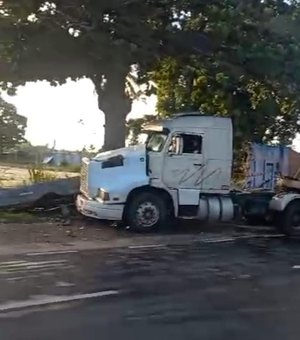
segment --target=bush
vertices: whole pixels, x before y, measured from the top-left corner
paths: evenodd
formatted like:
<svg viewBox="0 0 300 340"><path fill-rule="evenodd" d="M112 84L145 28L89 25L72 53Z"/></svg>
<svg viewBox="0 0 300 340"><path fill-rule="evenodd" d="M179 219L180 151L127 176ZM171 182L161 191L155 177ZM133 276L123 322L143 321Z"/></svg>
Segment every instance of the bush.
<svg viewBox="0 0 300 340"><path fill-rule="evenodd" d="M65 170L69 172L80 173L81 167L81 165L73 164L68 165L66 168L65 166Z"/></svg>
<svg viewBox="0 0 300 340"><path fill-rule="evenodd" d="M65 160L63 160L60 165L62 167L68 167L70 164Z"/></svg>
<svg viewBox="0 0 300 340"><path fill-rule="evenodd" d="M42 167L34 167L34 166L28 169L29 177L29 181L34 184L37 183L46 182L55 180L57 177L55 173L52 173L47 171Z"/></svg>

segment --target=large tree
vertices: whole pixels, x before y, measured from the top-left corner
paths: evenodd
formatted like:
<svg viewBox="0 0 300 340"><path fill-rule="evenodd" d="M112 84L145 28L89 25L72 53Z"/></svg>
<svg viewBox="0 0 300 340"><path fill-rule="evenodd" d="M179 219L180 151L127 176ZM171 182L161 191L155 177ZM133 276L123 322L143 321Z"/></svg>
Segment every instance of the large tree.
<svg viewBox="0 0 300 340"><path fill-rule="evenodd" d="M24 136L27 123L27 119L17 113L15 106L7 102L2 98L0 96L0 153L10 150L14 148L21 143L25 142Z"/></svg>
<svg viewBox="0 0 300 340"><path fill-rule="evenodd" d="M104 148L108 149L123 146L125 138L125 119L131 108L131 97L126 94L126 79L131 66L135 64L139 65L139 70L149 70L155 61L165 56L170 56L193 50L198 52L206 49L206 40L196 32L191 35L178 24L182 12L188 13L194 3L204 3L208 0L197 1L151 0L144 1L136 0L123 1L125 0L104 1L92 0L35 0L29 1L7 0L0 3L0 26L2 45L0 51L2 68L0 64L0 78L6 86L15 86L26 82L46 79L54 83L62 83L68 78L76 79L87 76L94 82L100 108L105 113L105 139Z"/></svg>
<svg viewBox="0 0 300 340"><path fill-rule="evenodd" d="M244 143L249 141L262 142L271 142L276 141L289 145L299 130L300 90L300 25L299 6L297 1L288 3L282 0L270 0L266 1L250 0L221 0L211 2L211 5L203 6L199 12L195 11L186 18L186 26L192 29L208 32L210 39L214 42L213 51L209 57L204 58L192 54L188 57L181 56L166 58L160 61L152 75L152 79L156 82L158 99L158 111L163 115L169 115L175 112L190 111L202 111L202 113L231 117L234 123L235 141L236 150L240 149Z"/></svg>

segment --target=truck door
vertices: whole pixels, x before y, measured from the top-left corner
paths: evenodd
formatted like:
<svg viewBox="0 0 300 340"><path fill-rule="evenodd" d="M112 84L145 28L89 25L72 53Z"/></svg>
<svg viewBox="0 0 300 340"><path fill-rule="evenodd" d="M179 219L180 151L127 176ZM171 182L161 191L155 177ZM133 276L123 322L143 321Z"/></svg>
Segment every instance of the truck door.
<svg viewBox="0 0 300 340"><path fill-rule="evenodd" d="M275 168L274 163L266 163L265 166L264 183L263 187L270 190L274 189L275 170Z"/></svg>
<svg viewBox="0 0 300 340"><path fill-rule="evenodd" d="M193 189L201 188L201 180L203 176L204 166L204 161L202 151L203 134L189 133L177 133L172 136L167 155L164 160L162 179L165 185L170 188Z"/></svg>

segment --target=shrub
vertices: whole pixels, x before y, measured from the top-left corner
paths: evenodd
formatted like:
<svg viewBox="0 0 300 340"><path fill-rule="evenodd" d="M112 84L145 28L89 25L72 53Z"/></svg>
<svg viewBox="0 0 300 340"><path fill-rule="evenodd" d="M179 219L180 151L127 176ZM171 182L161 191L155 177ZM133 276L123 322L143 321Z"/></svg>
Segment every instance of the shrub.
<svg viewBox="0 0 300 340"><path fill-rule="evenodd" d="M37 183L46 182L54 180L57 178L56 174L52 172L52 173L47 171L42 167L36 167L32 166L32 167L28 169L29 177L29 181L34 184Z"/></svg>

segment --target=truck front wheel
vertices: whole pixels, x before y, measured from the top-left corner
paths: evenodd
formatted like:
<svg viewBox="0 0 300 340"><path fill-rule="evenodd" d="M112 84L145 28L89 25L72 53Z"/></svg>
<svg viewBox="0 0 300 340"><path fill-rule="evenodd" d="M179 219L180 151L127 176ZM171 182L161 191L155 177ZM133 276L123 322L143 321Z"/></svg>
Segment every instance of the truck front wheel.
<svg viewBox="0 0 300 340"><path fill-rule="evenodd" d="M292 236L299 235L300 227L300 201L296 201L291 203L290 203L283 212L282 212L277 220L277 223L279 228L284 234L288 236Z"/></svg>
<svg viewBox="0 0 300 340"><path fill-rule="evenodd" d="M167 204L162 197L152 192L143 192L136 195L128 202L126 214L126 221L133 230L140 232L148 232L156 230L165 225L168 221L168 217L169 217Z"/></svg>

